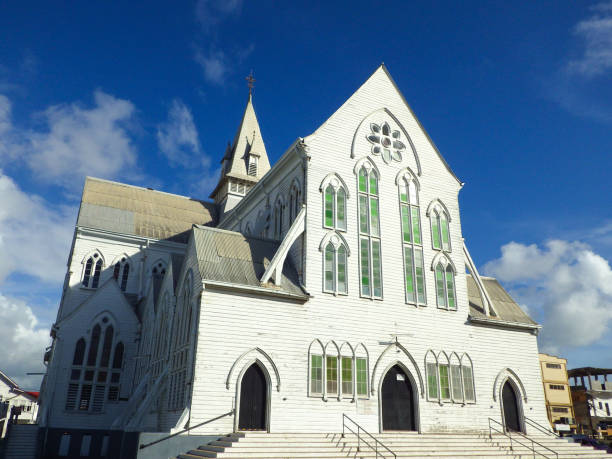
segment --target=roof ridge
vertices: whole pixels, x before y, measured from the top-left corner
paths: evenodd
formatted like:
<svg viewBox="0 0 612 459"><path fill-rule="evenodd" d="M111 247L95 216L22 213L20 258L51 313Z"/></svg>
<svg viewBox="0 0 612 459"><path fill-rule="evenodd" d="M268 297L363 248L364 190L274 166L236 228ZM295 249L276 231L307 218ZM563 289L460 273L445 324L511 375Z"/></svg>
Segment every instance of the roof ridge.
<svg viewBox="0 0 612 459"><path fill-rule="evenodd" d="M194 197L177 194L146 187L105 179L90 176L86 176L84 179L93 181L113 184L130 188L139 189L143 191L156 193L179 198L200 202L204 204L209 204L214 206L216 204L212 201L206 201Z"/></svg>

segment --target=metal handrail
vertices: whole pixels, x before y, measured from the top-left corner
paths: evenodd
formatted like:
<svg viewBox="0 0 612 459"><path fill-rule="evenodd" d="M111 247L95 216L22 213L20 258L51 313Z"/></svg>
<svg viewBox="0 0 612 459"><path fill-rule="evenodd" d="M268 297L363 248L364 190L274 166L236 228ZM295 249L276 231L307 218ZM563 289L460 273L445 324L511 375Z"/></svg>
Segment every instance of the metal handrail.
<svg viewBox="0 0 612 459"><path fill-rule="evenodd" d="M559 435L550 429L548 429L535 421L527 417L524 417L524 420L528 423L533 427L534 427L542 432L546 433L546 434L554 436L555 438L559 438Z"/></svg>
<svg viewBox="0 0 612 459"><path fill-rule="evenodd" d="M488 418L489 426L489 438L492 439L492 431L498 432L502 434L510 439L510 448L513 452L514 448L513 445L513 441L527 448L531 448L532 453L534 458L536 457L536 453L548 459L550 459L550 457L538 451L536 451L535 446L536 444L541 447L549 451L555 455L556 459L559 457L558 453L542 444L526 436L520 432L514 432L514 434L518 434L526 440L531 442L531 445L526 444L515 438L513 439L511 430L505 429L504 425L498 421L492 418ZM491 425L491 421L501 426L502 430L497 429Z"/></svg>
<svg viewBox="0 0 612 459"><path fill-rule="evenodd" d="M385 449L396 459L398 456L385 445L364 429L347 415L343 413L342 437L345 437L345 428L357 436L358 445L357 447L357 451L360 451L361 442L365 443L368 446L374 451L376 455L375 457L378 458L380 453L383 458L385 457L382 451L379 451L378 446L379 445ZM375 442L374 447L364 439L361 438L360 431L366 434ZM345 421L346 418L348 420L357 427L357 432L350 427Z"/></svg>
<svg viewBox="0 0 612 459"><path fill-rule="evenodd" d="M175 433L154 441L147 444L140 445L138 449L143 449L153 445L169 439L193 429L199 427L217 420L230 415L234 414L235 410L232 410L226 413L206 421L202 422L198 424L187 428Z"/></svg>

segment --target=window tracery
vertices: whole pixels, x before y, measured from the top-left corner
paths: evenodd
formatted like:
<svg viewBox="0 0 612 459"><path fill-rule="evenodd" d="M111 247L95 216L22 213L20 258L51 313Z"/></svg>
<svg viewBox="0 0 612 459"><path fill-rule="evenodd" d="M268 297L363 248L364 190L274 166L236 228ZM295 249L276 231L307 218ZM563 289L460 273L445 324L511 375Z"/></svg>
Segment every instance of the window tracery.
<svg viewBox="0 0 612 459"><path fill-rule="evenodd" d="M83 273L82 286L88 288L94 289L98 287L102 268L104 263L102 258L100 254L96 251L91 255L86 260Z"/></svg>
<svg viewBox="0 0 612 459"><path fill-rule="evenodd" d="M407 303L426 304L426 295L422 241L418 192L419 187L415 177L409 171L405 171L399 175L397 180L399 196L402 233L405 279L405 294Z"/></svg>
<svg viewBox="0 0 612 459"><path fill-rule="evenodd" d="M361 296L372 298L382 298L382 277L379 209L379 176L372 164L368 161L364 161L359 167L357 175L359 219L359 247Z"/></svg>
<svg viewBox="0 0 612 459"><path fill-rule="evenodd" d="M106 401L119 401L121 371L123 364L124 347L122 342L117 340L117 336L114 327L107 316L103 316L101 320L94 325L87 342L84 336L78 340L75 346L65 405L67 411L91 412L96 413L102 412Z"/></svg>
<svg viewBox="0 0 612 459"><path fill-rule="evenodd" d="M449 259L444 255L440 253L434 259L432 265L435 275L436 290L437 304L439 308L453 310L457 310L455 286L455 271L453 266Z"/></svg>
<svg viewBox="0 0 612 459"><path fill-rule="evenodd" d="M130 268L130 264L126 256L122 256L119 260L115 262L113 269L113 278L117 281L119 286L122 291L126 291L127 284Z"/></svg>
<svg viewBox="0 0 612 459"><path fill-rule="evenodd" d="M401 134L399 130L393 130L385 120L382 124L371 123L370 126L371 132L367 137L367 139L372 145L371 153L375 155L381 155L385 163L389 164L392 162L400 162L402 159L402 153L406 148L405 144L401 141Z"/></svg>
<svg viewBox="0 0 612 459"><path fill-rule="evenodd" d="M323 253L323 272L324 276L323 283L323 291L336 294L347 294L348 290L347 275L347 266L348 248L345 241L340 234L334 232L327 235L323 240L319 248Z"/></svg>

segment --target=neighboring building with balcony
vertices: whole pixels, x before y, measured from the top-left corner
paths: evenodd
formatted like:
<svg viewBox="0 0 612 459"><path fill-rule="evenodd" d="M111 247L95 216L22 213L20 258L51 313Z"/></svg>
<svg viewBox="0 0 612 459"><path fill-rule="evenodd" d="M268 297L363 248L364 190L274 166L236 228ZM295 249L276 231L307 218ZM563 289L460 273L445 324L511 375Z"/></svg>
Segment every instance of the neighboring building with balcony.
<svg viewBox="0 0 612 459"><path fill-rule="evenodd" d="M540 353L539 358L547 412L548 417L552 427L555 431L562 432L575 432L576 426L571 394L567 372L567 359L554 356L548 354Z"/></svg>
<svg viewBox="0 0 612 459"><path fill-rule="evenodd" d="M577 422L582 433L604 436L612 436L612 377L609 382L607 377L612 374L612 369L587 367L568 370L571 386L572 398Z"/></svg>

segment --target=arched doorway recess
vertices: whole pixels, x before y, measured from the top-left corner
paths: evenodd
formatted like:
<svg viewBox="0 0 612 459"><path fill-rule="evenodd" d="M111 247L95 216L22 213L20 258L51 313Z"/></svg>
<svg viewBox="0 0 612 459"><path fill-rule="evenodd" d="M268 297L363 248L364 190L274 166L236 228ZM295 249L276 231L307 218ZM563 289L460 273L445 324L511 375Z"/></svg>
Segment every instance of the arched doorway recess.
<svg viewBox="0 0 612 459"><path fill-rule="evenodd" d="M504 423L506 430L521 432L522 431L521 426L519 400L516 390L508 379L507 379L502 388L502 406Z"/></svg>
<svg viewBox="0 0 612 459"><path fill-rule="evenodd" d="M381 404L382 430L417 430L415 413L416 411L415 391L410 378L401 366L396 364L388 370L382 382L380 396Z"/></svg>
<svg viewBox="0 0 612 459"><path fill-rule="evenodd" d="M267 430L268 384L267 379L262 369L257 363L253 363L246 371L242 377L240 388L239 415L238 426L239 430Z"/></svg>

